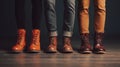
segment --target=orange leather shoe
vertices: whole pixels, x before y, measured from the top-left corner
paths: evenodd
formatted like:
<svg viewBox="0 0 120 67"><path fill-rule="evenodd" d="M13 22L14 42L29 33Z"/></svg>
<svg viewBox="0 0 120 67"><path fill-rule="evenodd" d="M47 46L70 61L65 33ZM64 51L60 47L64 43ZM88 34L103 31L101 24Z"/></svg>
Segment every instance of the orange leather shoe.
<svg viewBox="0 0 120 67"><path fill-rule="evenodd" d="M71 45L71 41L70 37L64 37L63 41L64 39L63 43L64 47L63 48L63 52L66 53L72 53L73 51L73 49Z"/></svg>
<svg viewBox="0 0 120 67"><path fill-rule="evenodd" d="M12 51L18 53L22 52L23 51L26 44L26 40L25 42L26 36L26 31L24 29L20 29L18 30L17 43L12 47Z"/></svg>
<svg viewBox="0 0 120 67"><path fill-rule="evenodd" d="M51 37L49 38L50 42L48 47L48 51L46 52L52 53L56 53L57 51L57 37Z"/></svg>
<svg viewBox="0 0 120 67"><path fill-rule="evenodd" d="M32 39L28 50L30 51L28 52L40 52L40 31L41 30L35 29L33 30L32 31Z"/></svg>

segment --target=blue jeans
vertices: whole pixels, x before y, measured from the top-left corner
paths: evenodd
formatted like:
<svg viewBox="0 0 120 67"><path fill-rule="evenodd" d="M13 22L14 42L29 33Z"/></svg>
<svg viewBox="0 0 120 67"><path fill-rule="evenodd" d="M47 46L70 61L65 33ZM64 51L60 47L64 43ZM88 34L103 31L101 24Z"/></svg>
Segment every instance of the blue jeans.
<svg viewBox="0 0 120 67"><path fill-rule="evenodd" d="M66 36L71 37L72 35L72 33L74 25L75 13L75 0L64 0L64 19L63 32L63 36ZM45 16L47 24L47 28L49 32L50 37L51 36L57 36L58 35L57 32L57 25L56 20L57 22L56 17L56 9L55 11L56 0L44 0L45 10Z"/></svg>

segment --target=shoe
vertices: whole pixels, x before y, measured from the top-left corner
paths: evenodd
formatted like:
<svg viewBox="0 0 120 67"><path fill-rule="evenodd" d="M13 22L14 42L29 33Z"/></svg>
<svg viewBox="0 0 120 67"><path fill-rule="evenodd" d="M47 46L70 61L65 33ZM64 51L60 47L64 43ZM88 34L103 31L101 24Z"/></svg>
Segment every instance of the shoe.
<svg viewBox="0 0 120 67"><path fill-rule="evenodd" d="M85 34L81 34L81 42L80 53L84 54L88 54L92 53L92 50L89 39L89 34L87 33L83 33Z"/></svg>
<svg viewBox="0 0 120 67"><path fill-rule="evenodd" d="M23 52L24 48L26 45L26 40L25 42L26 37L26 33L25 29L19 29L18 32L17 40L16 44L12 47L12 51L16 53L18 53Z"/></svg>
<svg viewBox="0 0 120 67"><path fill-rule="evenodd" d="M40 52L40 30L36 29L35 29L33 30L32 31L32 37L30 45L28 51L29 49L29 52L37 53Z"/></svg>
<svg viewBox="0 0 120 67"><path fill-rule="evenodd" d="M73 49L71 45L71 41L70 37L64 37L63 40L63 46L64 44L63 51L65 53L72 53L73 51Z"/></svg>
<svg viewBox="0 0 120 67"><path fill-rule="evenodd" d="M105 47L104 47L102 42L103 40L103 33L95 33L94 42L93 53L100 54L105 54L106 52Z"/></svg>
<svg viewBox="0 0 120 67"><path fill-rule="evenodd" d="M57 37L55 36L53 36L49 38L49 44L47 52L52 53L56 53L57 51Z"/></svg>

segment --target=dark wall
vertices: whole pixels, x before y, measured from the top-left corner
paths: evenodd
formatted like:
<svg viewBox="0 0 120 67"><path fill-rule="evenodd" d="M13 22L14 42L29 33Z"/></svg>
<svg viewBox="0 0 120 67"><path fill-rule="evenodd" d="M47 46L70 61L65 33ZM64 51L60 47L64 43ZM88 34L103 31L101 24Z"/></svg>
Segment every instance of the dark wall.
<svg viewBox="0 0 120 67"><path fill-rule="evenodd" d="M5 36L15 36L16 34L17 28L16 24L14 7L15 7L14 4L14 0L0 0L0 37ZM107 13L106 28L106 34L115 35L120 35L120 29L119 31L120 27L120 7L119 9L120 3L119 5L120 1L120 0L107 0ZM62 29L61 26L62 28L63 16L63 4L62 2L64 1L60 0L57 0L56 11L57 9L57 14L58 22L57 20L59 32L60 36L61 34ZM26 10L25 8L26 14L26 26L28 33L31 32L31 4L30 0L26 0L26 6L25 4ZM44 14L42 18L44 19L41 22L41 29L43 33L41 34L43 35L47 35L44 18ZM79 34L78 29L78 25L77 18L76 16L75 25L74 32L74 36L78 36ZM94 20L91 20L91 24L90 23L91 28L89 29L92 29L93 26L92 25L93 24L92 21ZM93 7L92 6L94 5L91 5L90 11L91 9L91 13L92 11ZM91 14L92 17L92 13ZM90 18L92 19L94 18ZM92 31L94 30L92 30L90 30ZM29 33L28 35L30 35Z"/></svg>

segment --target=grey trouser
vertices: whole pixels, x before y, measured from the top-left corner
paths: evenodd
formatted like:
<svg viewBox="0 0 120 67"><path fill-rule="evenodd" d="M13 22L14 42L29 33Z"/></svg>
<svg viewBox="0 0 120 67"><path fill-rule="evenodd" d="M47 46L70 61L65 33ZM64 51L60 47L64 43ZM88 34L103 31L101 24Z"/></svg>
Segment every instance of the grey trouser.
<svg viewBox="0 0 120 67"><path fill-rule="evenodd" d="M63 29L63 36L66 36L71 37L72 35L73 28L74 26L75 12L75 0L64 0L64 23L63 28L60 29ZM56 0L44 0L45 10L45 19L46 17L47 28L49 32L49 36L57 36L58 35L57 32L57 25L56 21L57 23L56 14L55 6L56 4Z"/></svg>

